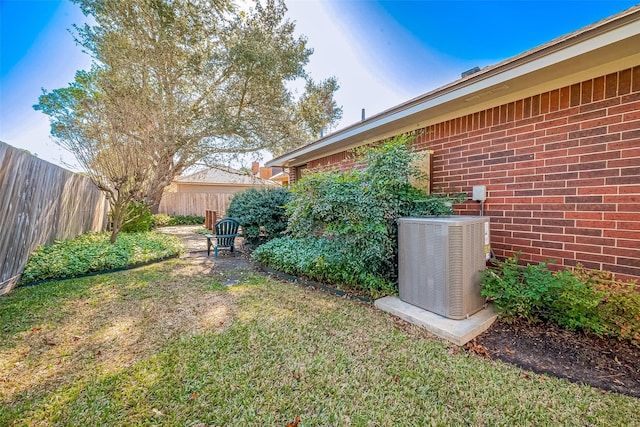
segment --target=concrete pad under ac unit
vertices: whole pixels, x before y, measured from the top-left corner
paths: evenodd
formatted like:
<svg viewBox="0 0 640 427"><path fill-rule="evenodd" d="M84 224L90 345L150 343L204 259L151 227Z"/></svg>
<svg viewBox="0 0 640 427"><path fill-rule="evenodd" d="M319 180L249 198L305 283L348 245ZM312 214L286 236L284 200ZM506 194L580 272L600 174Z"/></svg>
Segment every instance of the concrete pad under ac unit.
<svg viewBox="0 0 640 427"><path fill-rule="evenodd" d="M399 317L411 323L425 328L437 336L445 339L457 345L462 346L488 329L497 318L497 314L491 305L490 305L465 319L461 320L453 320L425 310L407 303L394 296L388 296L375 301L375 306L384 311Z"/></svg>

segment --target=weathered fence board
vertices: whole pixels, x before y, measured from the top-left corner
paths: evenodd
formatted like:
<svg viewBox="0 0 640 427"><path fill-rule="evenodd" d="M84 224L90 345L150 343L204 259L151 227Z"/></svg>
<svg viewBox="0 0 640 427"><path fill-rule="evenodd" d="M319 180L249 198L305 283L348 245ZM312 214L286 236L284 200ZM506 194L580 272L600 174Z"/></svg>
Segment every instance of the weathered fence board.
<svg viewBox="0 0 640 427"><path fill-rule="evenodd" d="M170 193L166 192L163 196L157 212L173 215L197 215L204 216L206 210L210 210L217 211L217 218L224 218L230 201L234 194L230 193L192 193L188 192L182 193Z"/></svg>
<svg viewBox="0 0 640 427"><path fill-rule="evenodd" d="M98 231L104 229L106 222L107 203L105 198L89 179L73 173L8 145L0 141L0 294L6 293L14 287L28 260L29 254L40 245L52 243L56 239L71 238L88 231Z"/></svg>

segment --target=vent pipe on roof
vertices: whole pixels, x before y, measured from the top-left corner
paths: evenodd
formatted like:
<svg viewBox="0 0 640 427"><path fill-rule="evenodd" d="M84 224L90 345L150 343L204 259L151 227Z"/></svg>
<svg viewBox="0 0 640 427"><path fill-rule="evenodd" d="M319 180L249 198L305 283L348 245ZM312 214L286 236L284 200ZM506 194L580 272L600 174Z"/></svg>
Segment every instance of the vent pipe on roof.
<svg viewBox="0 0 640 427"><path fill-rule="evenodd" d="M365 110L366 109L362 108L361 115L361 121L365 121Z"/></svg>
<svg viewBox="0 0 640 427"><path fill-rule="evenodd" d="M461 72L461 77L463 78L481 71L481 69L477 66L462 73Z"/></svg>

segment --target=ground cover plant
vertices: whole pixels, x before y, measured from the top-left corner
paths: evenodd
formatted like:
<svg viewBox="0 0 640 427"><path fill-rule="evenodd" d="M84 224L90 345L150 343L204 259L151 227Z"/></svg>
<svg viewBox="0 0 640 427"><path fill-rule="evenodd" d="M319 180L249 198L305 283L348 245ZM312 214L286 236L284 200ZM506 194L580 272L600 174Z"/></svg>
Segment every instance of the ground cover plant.
<svg viewBox="0 0 640 427"><path fill-rule="evenodd" d="M184 249L183 243L178 237L154 232L136 233L120 233L115 243L110 243L109 233L105 232L84 234L73 239L59 240L50 245L39 247L31 256L26 266L21 279L21 284L43 280L76 276L88 273L131 266L180 254Z"/></svg>
<svg viewBox="0 0 640 427"><path fill-rule="evenodd" d="M286 237L274 240L258 248L254 254L256 260L273 268L342 286L354 287L375 296L397 292L397 219L404 216L417 216L451 214L454 200L442 195L429 195L411 184L426 178L418 165L419 155L411 151L412 136L401 135L378 146L364 148L358 152L358 167L345 171L324 171L308 174L294 185L292 199L287 208L289 220Z"/></svg>
<svg viewBox="0 0 640 427"><path fill-rule="evenodd" d="M533 373L498 362L492 362L431 337L427 332L381 313L372 306L273 280L246 269L210 272L210 266L195 258L185 258L112 274L55 282L51 286L19 288L0 299L0 425L284 425L300 416L299 426L407 425L632 425L640 423L637 399ZM238 286L222 286L230 278L236 278Z"/></svg>
<svg viewBox="0 0 640 427"><path fill-rule="evenodd" d="M554 272L549 269L547 263L520 265L517 255L504 261L495 260L493 267L483 272L482 294L492 301L507 321L521 319L532 322L547 321L571 330L579 330L599 336L607 336L630 341L633 344L640 346L640 292L636 287L635 283L616 280L611 273L589 270L579 266L574 271L562 270Z"/></svg>

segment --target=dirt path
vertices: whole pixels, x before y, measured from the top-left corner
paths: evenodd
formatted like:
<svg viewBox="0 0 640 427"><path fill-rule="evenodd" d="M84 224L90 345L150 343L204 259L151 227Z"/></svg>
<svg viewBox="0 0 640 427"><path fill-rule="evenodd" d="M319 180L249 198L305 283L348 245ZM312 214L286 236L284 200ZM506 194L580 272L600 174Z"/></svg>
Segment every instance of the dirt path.
<svg viewBox="0 0 640 427"><path fill-rule="evenodd" d="M220 251L218 259L214 257L213 251L207 257L207 240L205 236L196 232L202 226L186 225L178 226L163 227L155 230L159 232L178 236L182 238L188 250L182 257L191 260L194 265L198 266L203 270L207 270L211 273L230 270L241 270L239 269L252 270L256 269L250 261L242 243L242 238L236 239L236 249L237 253L235 257L227 251Z"/></svg>

